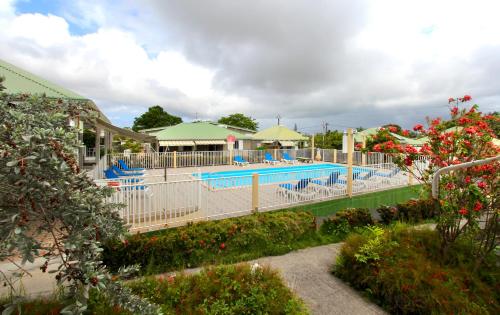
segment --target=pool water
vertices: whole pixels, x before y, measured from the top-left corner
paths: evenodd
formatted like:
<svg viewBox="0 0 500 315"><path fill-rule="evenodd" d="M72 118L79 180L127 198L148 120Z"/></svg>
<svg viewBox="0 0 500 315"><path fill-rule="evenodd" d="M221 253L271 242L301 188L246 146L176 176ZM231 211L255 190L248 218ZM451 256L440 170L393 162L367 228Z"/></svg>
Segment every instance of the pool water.
<svg viewBox="0 0 500 315"><path fill-rule="evenodd" d="M252 174L259 174L259 184L267 184L287 182L292 182L307 178L315 179L328 177L334 171L340 174L346 174L348 169L344 165L327 163L319 164L296 165L292 166L254 169L246 169L217 172L211 172L201 173L201 179L212 188L230 188L248 186L252 185ZM360 167L355 166L352 173L361 173L370 171L370 168ZM192 174L196 177L200 176L197 174Z"/></svg>

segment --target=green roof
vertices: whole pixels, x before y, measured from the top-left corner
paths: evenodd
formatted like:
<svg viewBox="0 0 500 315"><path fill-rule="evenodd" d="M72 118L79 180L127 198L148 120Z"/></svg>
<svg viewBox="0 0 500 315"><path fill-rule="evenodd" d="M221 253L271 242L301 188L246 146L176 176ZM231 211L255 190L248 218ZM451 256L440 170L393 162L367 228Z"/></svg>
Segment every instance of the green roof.
<svg viewBox="0 0 500 315"><path fill-rule="evenodd" d="M194 122L190 123L183 123L173 126L164 128L163 130L149 134L156 137L158 141L173 140L226 140L227 136L234 135L237 140L245 140L252 139L252 137L226 128L215 125L209 122Z"/></svg>
<svg viewBox="0 0 500 315"><path fill-rule="evenodd" d="M258 132L253 135L253 138L256 140L281 141L279 140L298 141L303 141L308 140L308 138L295 131L291 130L284 126L280 125L275 126L271 127Z"/></svg>
<svg viewBox="0 0 500 315"><path fill-rule="evenodd" d="M3 92L10 94L24 93L35 94L45 94L46 97L52 98L74 100L87 101L90 106L99 113L99 117L106 122L110 123L109 119L100 111L93 101L65 88L51 82L0 59L0 76L5 78L3 84L6 89Z"/></svg>

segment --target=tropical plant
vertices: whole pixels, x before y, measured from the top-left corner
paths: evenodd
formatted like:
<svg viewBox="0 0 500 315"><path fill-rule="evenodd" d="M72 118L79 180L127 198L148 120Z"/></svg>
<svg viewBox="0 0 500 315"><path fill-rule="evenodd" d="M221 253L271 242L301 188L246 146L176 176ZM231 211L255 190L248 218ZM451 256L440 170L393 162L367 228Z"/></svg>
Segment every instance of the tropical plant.
<svg viewBox="0 0 500 315"><path fill-rule="evenodd" d="M11 277L0 271L0 275L14 297L5 312L13 311L22 300L21 293L16 290L16 282L28 272L22 267L25 262L34 262L37 257L43 262L39 268L44 272L53 273L59 285L64 284L67 304L62 312L79 314L85 311L90 288L101 290L113 301L136 313L156 313L157 307L130 294L130 289L123 287L119 281L113 281L105 266L101 264L101 243L121 237L126 230L116 211L119 205L104 203L105 198L111 195L110 189L97 186L86 173L80 171L75 154L78 144L77 131L69 122L80 115L90 117L91 113L81 104L64 100L54 100L41 96L1 94L0 99L0 240L0 260L7 260L19 267L19 271ZM55 261L56 268L49 267L50 261Z"/></svg>

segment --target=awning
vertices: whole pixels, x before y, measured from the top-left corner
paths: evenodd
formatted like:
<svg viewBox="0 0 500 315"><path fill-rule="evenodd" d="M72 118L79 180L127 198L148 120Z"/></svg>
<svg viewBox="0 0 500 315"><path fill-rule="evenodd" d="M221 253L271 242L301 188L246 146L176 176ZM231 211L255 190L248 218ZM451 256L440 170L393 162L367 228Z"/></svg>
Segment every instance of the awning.
<svg viewBox="0 0 500 315"><path fill-rule="evenodd" d="M196 145L222 145L226 144L226 141L224 140L198 140L200 141L195 141Z"/></svg>
<svg viewBox="0 0 500 315"><path fill-rule="evenodd" d="M281 146L288 147L293 147L295 146L295 142L293 141L279 141L281 145Z"/></svg>
<svg viewBox="0 0 500 315"><path fill-rule="evenodd" d="M265 141L261 141L261 143L266 144L272 144L275 142L272 140L263 140Z"/></svg>
<svg viewBox="0 0 500 315"><path fill-rule="evenodd" d="M194 141L179 141L181 140L176 141L172 140L173 141L159 141L159 145L161 146L165 146L169 147L174 146L193 146L195 145Z"/></svg>

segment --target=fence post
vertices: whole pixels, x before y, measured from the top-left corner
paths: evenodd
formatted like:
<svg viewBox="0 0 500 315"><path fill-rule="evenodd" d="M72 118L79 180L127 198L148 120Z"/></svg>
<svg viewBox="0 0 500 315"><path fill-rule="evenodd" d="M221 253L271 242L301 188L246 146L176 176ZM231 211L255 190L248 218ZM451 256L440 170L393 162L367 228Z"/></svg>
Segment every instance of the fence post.
<svg viewBox="0 0 500 315"><path fill-rule="evenodd" d="M259 204L259 175L258 173L254 173L252 176L252 212L258 212Z"/></svg>
<svg viewBox="0 0 500 315"><path fill-rule="evenodd" d="M177 168L177 151L174 151L173 154L173 168Z"/></svg>
<svg viewBox="0 0 500 315"><path fill-rule="evenodd" d="M274 159L277 160L278 160L277 153L277 149L274 149L273 156L274 154Z"/></svg>
<svg viewBox="0 0 500 315"><path fill-rule="evenodd" d="M315 151L314 142L315 134L313 134L311 140L311 161L314 162L314 157L315 159L314 152Z"/></svg>
<svg viewBox="0 0 500 315"><path fill-rule="evenodd" d="M413 166L414 168L413 163L410 167L409 165L408 180L408 185L412 185L413 183L413 176L412 171L413 173Z"/></svg>
<svg viewBox="0 0 500 315"><path fill-rule="evenodd" d="M347 162L348 166L347 169L347 193L350 198L352 197L353 179L353 148L352 143L353 139L352 138L353 132L352 128L348 128L347 131L347 149L348 147L347 154Z"/></svg>
<svg viewBox="0 0 500 315"><path fill-rule="evenodd" d="M201 211L202 195L201 196L202 190L202 177L201 168L198 168L198 186L197 199L197 203L198 211ZM208 211L207 213L207 220L208 218Z"/></svg>
<svg viewBox="0 0 500 315"><path fill-rule="evenodd" d="M366 153L362 153L362 164L363 166L366 165ZM362 141L362 149L365 149L366 147L366 138L367 137L363 136Z"/></svg>
<svg viewBox="0 0 500 315"><path fill-rule="evenodd" d="M231 150L229 150L229 163L227 164L232 165L233 163L233 151Z"/></svg>
<svg viewBox="0 0 500 315"><path fill-rule="evenodd" d="M333 163L337 163L337 149L333 149Z"/></svg>

